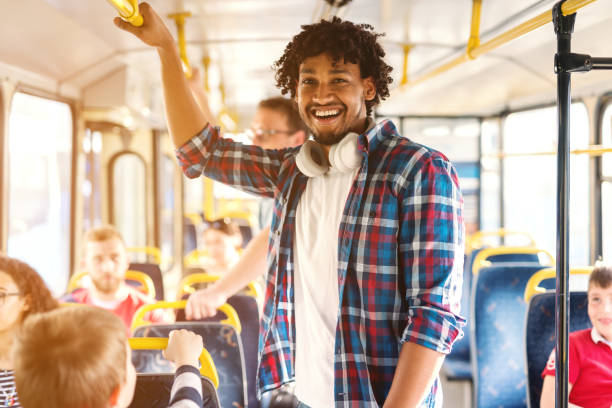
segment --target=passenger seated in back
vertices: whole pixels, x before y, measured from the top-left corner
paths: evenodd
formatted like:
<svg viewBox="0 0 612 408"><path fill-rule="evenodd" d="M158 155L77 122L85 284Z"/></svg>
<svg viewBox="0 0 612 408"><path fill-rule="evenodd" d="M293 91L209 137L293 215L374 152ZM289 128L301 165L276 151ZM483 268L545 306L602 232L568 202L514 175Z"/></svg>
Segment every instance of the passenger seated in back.
<svg viewBox="0 0 612 408"><path fill-rule="evenodd" d="M96 306L111 311L122 319L126 327L130 328L133 316L140 307L146 304L154 303L154 299L147 296L125 283L124 279L129 266L125 244L119 232L113 226L102 226L88 231L84 238L83 266L88 273L91 280L91 285L77 289L60 299L65 302L74 302ZM162 318L158 311L147 318L153 322L159 322Z"/></svg>
<svg viewBox="0 0 612 408"><path fill-rule="evenodd" d="M91 307L63 308L28 319L16 341L14 353L16 383L23 408L127 408L133 399L136 381L136 376L124 327L120 319L108 311ZM203 347L201 337L187 330L171 331L169 342L163 356L176 364L176 376L169 400L169 407L202 407L202 392L200 375L197 368L198 359Z"/></svg>
<svg viewBox="0 0 612 408"><path fill-rule="evenodd" d="M57 302L53 297L38 273L28 265L15 259L0 255L0 408L9 407L21 407L14 382L14 364L10 353L14 340L24 321L32 315L50 310L57 307Z"/></svg>
<svg viewBox="0 0 612 408"><path fill-rule="evenodd" d="M221 218L216 220L209 222L202 234L203 248L208 253L208 257L204 259L201 266L205 269L208 274L215 275L223 275L238 261L239 257L238 247L240 248L242 240L238 226L228 218Z"/></svg>
<svg viewBox="0 0 612 408"><path fill-rule="evenodd" d="M588 294L588 315L593 328L570 333L569 341L569 407L598 408L607 408L612 407L612 266L601 266L595 268L589 277ZM542 375L544 379L541 398L541 408L551 408L555 406L555 351L553 349Z"/></svg>

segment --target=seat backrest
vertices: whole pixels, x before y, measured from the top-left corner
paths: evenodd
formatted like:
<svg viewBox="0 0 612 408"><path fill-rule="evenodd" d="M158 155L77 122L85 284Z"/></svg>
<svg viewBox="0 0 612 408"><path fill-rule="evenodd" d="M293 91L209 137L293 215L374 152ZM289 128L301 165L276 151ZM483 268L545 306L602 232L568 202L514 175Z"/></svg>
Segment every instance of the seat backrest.
<svg viewBox="0 0 612 408"><path fill-rule="evenodd" d="M132 408L167 408L169 404L170 394L174 379L174 374L158 374L138 373L137 377L134 397L129 407ZM203 408L220 408L218 397L213 384L206 377L201 377L202 385Z"/></svg>
<svg viewBox="0 0 612 408"><path fill-rule="evenodd" d="M462 289L461 306L461 315L466 318L467 322L463 329L464 333L464 337L456 341L453 345L452 351L445 359L445 373L448 379L453 380L463 380L472 378L470 367L471 362L470 343L470 335L472 320L470 309L470 305L473 275L472 271L473 261L481 249L475 249L465 257ZM522 262L539 264L539 259L537 254L518 254L505 254L493 255L486 259L493 264L511 262Z"/></svg>
<svg viewBox="0 0 612 408"><path fill-rule="evenodd" d="M526 406L524 358L524 338L523 334L525 318L526 306L523 296L526 284L530 277L543 266L533 264L499 264L482 268L474 278L472 290L471 311L472 316L470 349L472 357L472 371L474 383L474 405L480 408L501 407L509 408Z"/></svg>
<svg viewBox="0 0 612 408"><path fill-rule="evenodd" d="M237 312L242 328L240 335L243 347L247 385L247 394L250 407L258 407L258 402L256 392L256 383L258 348L259 324L259 311L257 301L252 296L244 295L234 295L227 300L227 303L231 305ZM178 309L176 316L177 322L186 321L183 309ZM203 319L200 321L218 321L222 319L223 315L220 313L210 319ZM184 298L189 297L186 294Z"/></svg>
<svg viewBox="0 0 612 408"><path fill-rule="evenodd" d="M528 383L527 392L529 407L538 408L539 404L543 380L541 374L545 367L548 358L555 345L555 292L548 292L534 295L529 302L525 327L527 379ZM569 310L570 320L569 328L570 332L586 329L591 327L588 315L587 292L570 292L570 306Z"/></svg>
<svg viewBox="0 0 612 408"><path fill-rule="evenodd" d="M181 322L173 324L156 324L139 327L133 332L133 337L167 337L172 330L184 329L192 331L202 336L204 340L204 345L211 355L217 369L219 380L218 394L221 408L227 408L242 407L246 406L246 382L244 354L240 337L232 326L215 322ZM160 350L132 350L132 360L138 373L172 373L173 369L170 363L163 358Z"/></svg>
<svg viewBox="0 0 612 408"><path fill-rule="evenodd" d="M183 251L183 255L186 255L198 248L197 241L198 243L198 235L196 226L192 222L189 218L185 217L183 223L183 244L184 246Z"/></svg>
<svg viewBox="0 0 612 408"><path fill-rule="evenodd" d="M154 284L155 288L155 300L164 300L164 290L163 279L160 267L156 264L152 263L131 263L129 267L130 270L134 270L142 272L148 275L152 280Z"/></svg>

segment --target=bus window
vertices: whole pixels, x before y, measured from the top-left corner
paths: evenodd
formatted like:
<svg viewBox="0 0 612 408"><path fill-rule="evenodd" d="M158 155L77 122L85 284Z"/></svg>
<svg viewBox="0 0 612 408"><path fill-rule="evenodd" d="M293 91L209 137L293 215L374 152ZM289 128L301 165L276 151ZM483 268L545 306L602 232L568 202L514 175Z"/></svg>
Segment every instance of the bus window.
<svg viewBox="0 0 612 408"><path fill-rule="evenodd" d="M551 107L510 114L504 122L503 143L504 153L513 155L503 159L504 191L504 228L528 232L533 236L540 247L554 254L556 246L556 195L557 183L556 178L557 160L556 155L528 155L532 153L557 151L557 127L551 124L557 123L557 107ZM570 222L570 249L569 260L572 265L589 265L589 183L585 182L589 177L589 159L587 155L571 155ZM581 103L574 103L571 107L570 149L583 149L589 147L589 125L586 107Z"/></svg>
<svg viewBox="0 0 612 408"><path fill-rule="evenodd" d="M602 221L602 255L604 260L610 262L612 258L612 153L605 153L602 157L602 183L601 187ZM602 122L602 137L601 144L605 146L612 146L612 104L608 104L604 112Z"/></svg>
<svg viewBox="0 0 612 408"><path fill-rule="evenodd" d="M85 158L83 163L84 167L84 178L82 183L83 205L83 232L102 224L102 215L101 204L102 200L101 191L101 177L102 171L101 166L102 134L98 131L93 131L90 129L86 129L82 144L83 154Z"/></svg>
<svg viewBox="0 0 612 408"><path fill-rule="evenodd" d="M495 230L501 227L501 183L501 160L498 155L501 151L500 138L500 124L499 120L486 120L482 122L481 130L482 134L481 143L481 152L482 156L481 161L482 168L481 179L482 181L480 198L481 202L481 222L480 229L484 231ZM496 242L492 245L501 245L501 242Z"/></svg>
<svg viewBox="0 0 612 408"><path fill-rule="evenodd" d="M68 279L70 264L70 197L73 129L71 109L67 104L17 92L12 99L9 119L8 140L9 152L8 233L8 255L25 260L37 269L54 295L63 294Z"/></svg>
<svg viewBox="0 0 612 408"><path fill-rule="evenodd" d="M449 158L457 170L464 201L464 218L467 234L476 232L479 228L480 165L479 160L479 143L480 125L478 119L434 118L420 119L407 118L403 119L403 131L410 139L439 151Z"/></svg>
<svg viewBox="0 0 612 408"><path fill-rule="evenodd" d="M121 153L113 159L111 164L112 174L112 200L111 204L112 217L111 221L118 229L122 235L128 247L135 247L146 246L146 223L147 219L146 204L146 176L145 161L135 153Z"/></svg>
<svg viewBox="0 0 612 408"><path fill-rule="evenodd" d="M160 207L159 219L160 231L160 248L162 252L162 260L173 259L175 246L174 245L175 240L174 233L174 219L175 199L174 180L176 164L176 160L164 154L161 157L161 163L158 176L160 188L158 200ZM172 265L163 265L169 267Z"/></svg>

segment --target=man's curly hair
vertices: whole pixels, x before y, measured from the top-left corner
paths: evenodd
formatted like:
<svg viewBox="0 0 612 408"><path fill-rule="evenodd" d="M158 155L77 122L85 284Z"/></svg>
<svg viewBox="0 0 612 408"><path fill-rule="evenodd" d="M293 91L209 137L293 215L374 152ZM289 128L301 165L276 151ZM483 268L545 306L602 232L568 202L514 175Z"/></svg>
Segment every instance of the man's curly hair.
<svg viewBox="0 0 612 408"><path fill-rule="evenodd" d="M367 115L370 116L373 107L389 96L389 85L392 81L390 74L392 68L384 62L385 52L377 40L382 34L376 33L371 25L365 24L357 24L335 17L330 21L323 20L319 23L302 26L302 32L293 37L292 41L287 45L282 56L274 63L276 84L281 89L282 95L290 93L291 97L295 97L300 65L306 58L317 56L323 53L330 55L335 62L341 61L358 64L362 78L372 77L376 90L376 97L370 101L366 101Z"/></svg>

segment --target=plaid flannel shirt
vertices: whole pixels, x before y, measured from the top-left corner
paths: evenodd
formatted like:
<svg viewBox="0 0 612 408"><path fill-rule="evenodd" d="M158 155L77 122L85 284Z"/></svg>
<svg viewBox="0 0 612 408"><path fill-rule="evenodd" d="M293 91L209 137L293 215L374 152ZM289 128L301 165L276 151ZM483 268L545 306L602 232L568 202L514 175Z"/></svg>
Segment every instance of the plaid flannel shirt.
<svg viewBox="0 0 612 408"><path fill-rule="evenodd" d="M335 341L335 400L338 407L374 406L383 404L391 385L403 342L413 342L442 353L449 353L454 340L461 336L464 320L459 314L463 264L464 226L462 216L462 198L455 169L444 155L400 136L391 121L383 121L359 137L358 144L364 159L349 193L340 224L338 240L338 275L340 307ZM293 259L296 207L309 179L296 167L295 156L300 148L265 150L220 137L218 129L208 126L176 151L182 170L190 179L203 175L243 190L274 199L275 203L270 235L266 297L259 338L258 394L294 380L295 333ZM440 399L437 379L421 407L436 407Z"/></svg>

